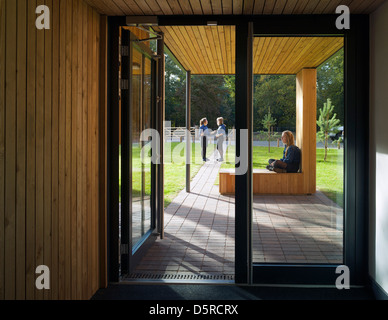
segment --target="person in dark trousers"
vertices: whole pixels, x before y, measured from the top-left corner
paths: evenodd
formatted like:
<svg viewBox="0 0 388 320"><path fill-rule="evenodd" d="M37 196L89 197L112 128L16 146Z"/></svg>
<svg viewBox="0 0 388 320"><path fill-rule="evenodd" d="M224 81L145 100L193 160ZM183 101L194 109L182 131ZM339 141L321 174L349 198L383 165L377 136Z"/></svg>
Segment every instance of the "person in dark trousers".
<svg viewBox="0 0 388 320"><path fill-rule="evenodd" d="M282 141L285 145L283 153L283 158L279 160L271 159L269 160L269 164L267 167L268 170L277 172L278 173L296 173L299 171L301 158L301 152L299 148L295 145L294 141L294 137L291 131L284 131L282 134Z"/></svg>
<svg viewBox="0 0 388 320"><path fill-rule="evenodd" d="M220 156L221 157L216 160L220 162L224 161L223 156L224 155L223 144L226 138L226 126L224 125L224 121L222 117L218 117L220 118L217 118L217 122L218 128L216 132L217 145L217 149L219 153Z"/></svg>
<svg viewBox="0 0 388 320"><path fill-rule="evenodd" d="M206 156L206 152L208 140L208 137L210 134L209 130L207 126L208 122L206 118L204 118L200 120L200 135L202 151L202 155L203 161L209 161L208 157L207 159Z"/></svg>

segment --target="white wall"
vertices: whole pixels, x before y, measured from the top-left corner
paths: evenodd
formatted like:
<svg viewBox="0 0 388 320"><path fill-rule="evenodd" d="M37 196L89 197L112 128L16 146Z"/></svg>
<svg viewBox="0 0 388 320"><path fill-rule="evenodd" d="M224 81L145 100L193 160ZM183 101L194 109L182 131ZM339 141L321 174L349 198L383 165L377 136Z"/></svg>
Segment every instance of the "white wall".
<svg viewBox="0 0 388 320"><path fill-rule="evenodd" d="M370 275L387 294L388 290L388 0L370 16L370 39L371 43L370 50L371 57L370 82L370 196L370 214L369 261Z"/></svg>

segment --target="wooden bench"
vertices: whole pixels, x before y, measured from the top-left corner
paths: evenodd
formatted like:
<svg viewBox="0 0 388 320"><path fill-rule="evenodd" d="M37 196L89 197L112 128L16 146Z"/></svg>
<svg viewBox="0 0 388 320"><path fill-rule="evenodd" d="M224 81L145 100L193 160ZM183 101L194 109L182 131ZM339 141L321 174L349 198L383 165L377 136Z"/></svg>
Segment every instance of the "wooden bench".
<svg viewBox="0 0 388 320"><path fill-rule="evenodd" d="M305 173L277 173L263 169L253 169L253 193L256 194L310 194L315 193L315 186L310 186L306 185ZM222 194L235 194L235 169L221 169L219 173L219 192Z"/></svg>

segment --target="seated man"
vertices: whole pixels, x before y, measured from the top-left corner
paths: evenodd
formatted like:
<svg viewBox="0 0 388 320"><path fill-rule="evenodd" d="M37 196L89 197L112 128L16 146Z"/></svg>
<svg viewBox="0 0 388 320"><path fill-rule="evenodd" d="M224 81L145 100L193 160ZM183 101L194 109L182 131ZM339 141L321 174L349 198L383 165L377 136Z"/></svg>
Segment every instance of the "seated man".
<svg viewBox="0 0 388 320"><path fill-rule="evenodd" d="M284 131L282 134L282 141L285 145L283 153L283 158L279 160L271 159L269 160L269 164L267 167L268 170L277 172L278 173L297 173L299 170L301 158L301 154L300 150L294 143L294 137L291 131Z"/></svg>

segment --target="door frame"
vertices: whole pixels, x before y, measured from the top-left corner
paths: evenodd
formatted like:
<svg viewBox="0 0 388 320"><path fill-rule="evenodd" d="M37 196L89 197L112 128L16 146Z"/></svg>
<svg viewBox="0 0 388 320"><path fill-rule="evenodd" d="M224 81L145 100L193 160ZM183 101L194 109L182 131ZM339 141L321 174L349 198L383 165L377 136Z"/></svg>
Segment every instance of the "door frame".
<svg viewBox="0 0 388 320"><path fill-rule="evenodd" d="M369 123L369 15L351 15L351 30L338 30L335 25L338 15L231 16L176 16L158 16L159 26L207 25L207 21L217 21L219 25L234 25L242 31L236 42L236 73L250 88L251 76L246 71L248 67L247 54L249 47L248 39L255 34L278 35L343 35L345 40L345 126L346 134L345 138L344 207L345 211L344 230L344 264L349 266L351 285L363 285L367 283L368 196L369 161L368 157L369 145L368 137ZM250 239L251 235L252 191L251 174L247 174L236 180L236 213L236 248L235 275L237 284L261 283L266 284L297 284L334 285L336 276L335 271L336 265L256 265L252 264ZM107 204L108 278L110 283L119 281L118 248L118 165L118 113L118 58L119 52L118 41L119 27L126 24L125 17L108 17L107 84L107 142ZM236 96L244 97L241 101L236 98L236 107L241 111L239 123L236 118L236 129L250 128L252 119L252 101L247 101L247 87L236 86ZM253 30L248 27L249 22L253 22ZM252 142L252 128L248 134ZM247 161L252 160L251 152Z"/></svg>
<svg viewBox="0 0 388 320"><path fill-rule="evenodd" d="M252 19L253 25L253 31L246 27L246 23L241 25L239 35L241 48L236 47L236 72L240 70L240 78L236 83L236 107L241 111L238 118L236 113L236 129L249 129L249 142L252 138L253 100L246 101L247 88L252 89L252 78L249 73L251 69L249 58L244 59L251 49L254 35L267 36L343 36L345 61L344 68L345 114L344 195L344 224L343 249L344 259L343 264L349 267L351 285L365 285L367 281L367 254L368 188L368 157L369 143L368 138L369 123L368 119L369 101L369 15L357 15L351 16L351 30L339 30L334 26L338 15L325 15L323 16L268 16ZM329 264L258 264L252 262L252 244L251 240L252 220L252 175L250 167L247 174L236 179L236 211L243 217L236 220L236 252L242 250L236 257L236 283L261 284L325 285L335 286L337 265ZM252 153L248 151L248 164L252 163ZM241 152L236 145L236 153ZM246 214L242 215L242 209Z"/></svg>

